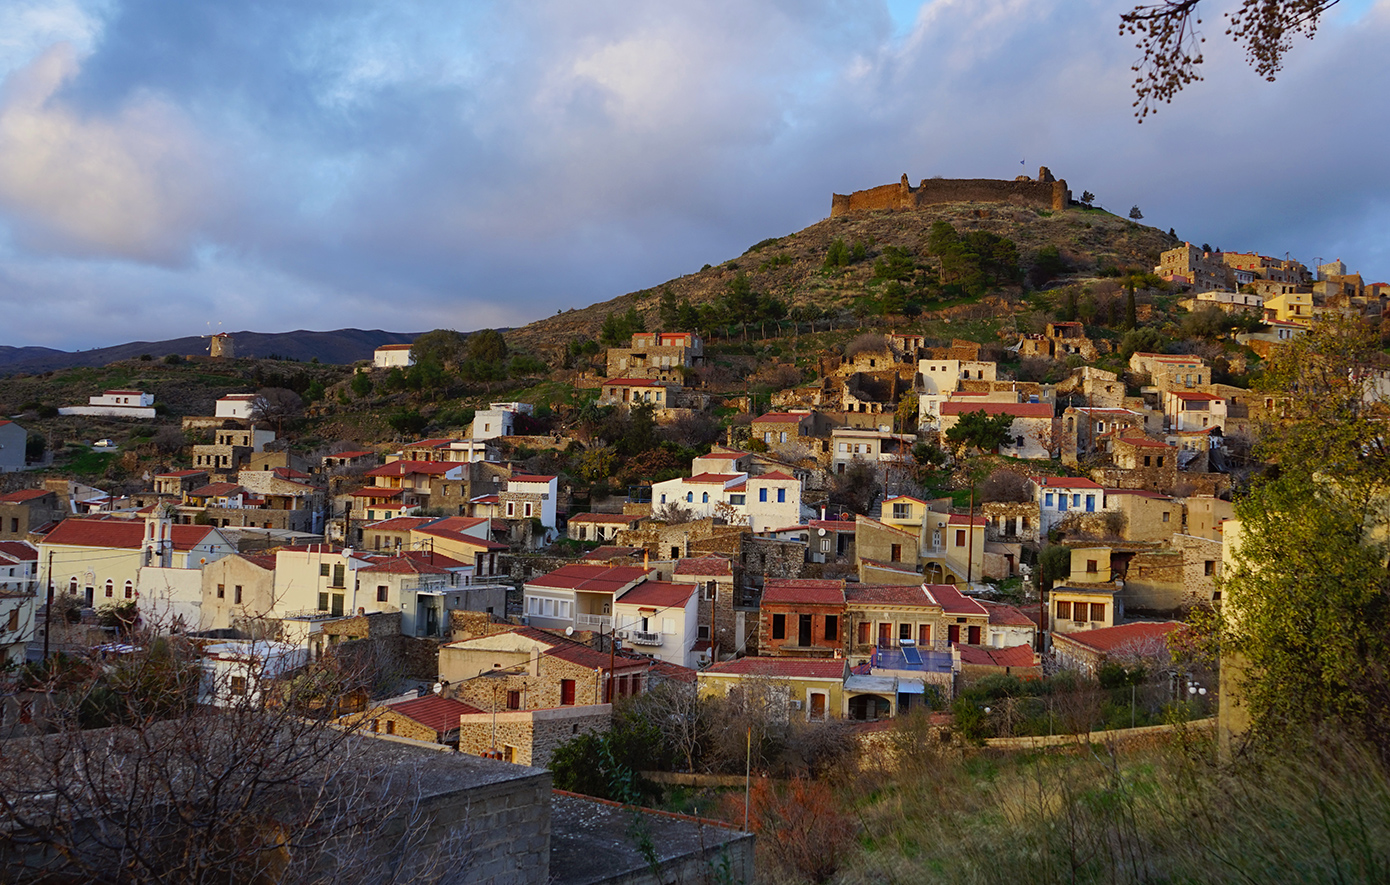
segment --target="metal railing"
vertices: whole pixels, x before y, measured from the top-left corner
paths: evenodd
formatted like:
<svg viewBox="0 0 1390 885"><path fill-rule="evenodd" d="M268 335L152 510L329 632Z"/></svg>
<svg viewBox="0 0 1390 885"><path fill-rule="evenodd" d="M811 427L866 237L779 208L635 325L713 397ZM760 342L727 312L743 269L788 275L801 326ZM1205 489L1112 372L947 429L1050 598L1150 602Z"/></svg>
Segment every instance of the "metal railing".
<svg viewBox="0 0 1390 885"><path fill-rule="evenodd" d="M578 627L585 629L591 629L608 630L612 623L612 618L608 616L585 614L577 614L575 617L575 622Z"/></svg>
<svg viewBox="0 0 1390 885"><path fill-rule="evenodd" d="M634 645L653 646L660 646L662 643L662 634L658 632L654 632L634 630L631 633L631 640Z"/></svg>

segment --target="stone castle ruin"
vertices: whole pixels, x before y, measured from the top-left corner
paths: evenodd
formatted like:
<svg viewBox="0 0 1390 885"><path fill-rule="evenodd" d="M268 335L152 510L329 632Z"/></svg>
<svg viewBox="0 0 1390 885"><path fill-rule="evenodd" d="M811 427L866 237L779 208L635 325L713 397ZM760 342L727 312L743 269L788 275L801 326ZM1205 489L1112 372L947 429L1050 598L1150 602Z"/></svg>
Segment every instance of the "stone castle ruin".
<svg viewBox="0 0 1390 885"><path fill-rule="evenodd" d="M935 178L922 180L917 187L912 187L905 173L899 183L880 186L847 194L832 194L831 218L854 212L887 209L915 209L934 204L971 201L1005 203L1054 210L1066 209L1071 201L1071 193L1065 180L1055 179L1049 169L1043 166L1036 179L1020 176L1011 181L988 179L955 179Z"/></svg>

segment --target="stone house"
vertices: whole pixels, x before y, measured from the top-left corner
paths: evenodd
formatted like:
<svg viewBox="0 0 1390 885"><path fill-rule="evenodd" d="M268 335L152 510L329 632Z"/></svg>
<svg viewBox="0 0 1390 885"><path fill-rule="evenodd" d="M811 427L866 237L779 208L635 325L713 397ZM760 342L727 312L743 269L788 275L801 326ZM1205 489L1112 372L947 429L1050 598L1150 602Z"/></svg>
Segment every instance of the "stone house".
<svg viewBox="0 0 1390 885"><path fill-rule="evenodd" d="M1185 524L1183 530L1188 535L1219 541L1223 537L1222 527L1223 523L1236 517L1232 502L1210 496L1192 496L1184 500Z"/></svg>
<svg viewBox="0 0 1390 885"><path fill-rule="evenodd" d="M674 583L686 583L698 586L696 643L709 642L711 647L711 656L718 660L719 655L729 655L746 648L749 623L756 620L756 608L751 611L736 606L735 579L733 564L727 557L707 555L699 557L680 559L675 565L671 579Z"/></svg>
<svg viewBox="0 0 1390 885"><path fill-rule="evenodd" d="M183 500L186 495L194 489L207 485L210 479L208 470L186 469L157 474L154 478L154 489L157 494L174 497Z"/></svg>
<svg viewBox="0 0 1390 885"><path fill-rule="evenodd" d="M1225 427L1227 416L1227 402L1223 397L1210 393L1192 390L1169 390L1163 397L1165 420L1165 430L1182 431L1197 431Z"/></svg>
<svg viewBox="0 0 1390 885"><path fill-rule="evenodd" d="M659 411L675 406L676 393L681 385L677 381L658 381L641 378L621 377L604 380L598 401L599 405L615 405L625 409L635 405L648 405Z"/></svg>
<svg viewBox="0 0 1390 885"><path fill-rule="evenodd" d="M921 649L947 644L943 607L928 592L924 584L914 585L846 585L844 593L849 642L847 653L853 663L861 663L871 656L875 648L897 648L904 644Z"/></svg>
<svg viewBox="0 0 1390 885"><path fill-rule="evenodd" d="M478 709L455 699L432 695L426 695L415 699L398 701L375 706L363 713L353 714L341 719L350 724L361 723L364 730L372 734L392 735L425 742L459 746L460 740L461 717L482 712Z"/></svg>
<svg viewBox="0 0 1390 885"><path fill-rule="evenodd" d="M765 584L761 600L758 645L761 655L777 657L841 657L844 652L845 583L839 580L795 579L768 579Z"/></svg>
<svg viewBox="0 0 1390 885"><path fill-rule="evenodd" d="M991 543L1036 545L1039 541L1040 511L1037 501L1021 502L984 502L980 508L982 517L986 522L985 539L986 545Z"/></svg>
<svg viewBox="0 0 1390 885"><path fill-rule="evenodd" d="M818 414L810 410L793 410L789 411L771 412L755 417L752 421L750 431L751 438L763 442L774 452L790 445L806 448L806 439L824 435L825 428L817 425L824 421L818 422Z"/></svg>
<svg viewBox="0 0 1390 885"><path fill-rule="evenodd" d="M1211 607L1220 601L1221 594L1217 588L1223 569L1221 540L1176 533L1171 540L1171 546L1182 554L1183 607Z"/></svg>
<svg viewBox="0 0 1390 885"><path fill-rule="evenodd" d="M1160 262L1154 269L1154 273L1169 282L1200 291L1225 290L1230 291L1236 289L1235 270L1227 265L1221 253L1206 252L1188 242L1183 245L1161 253Z"/></svg>
<svg viewBox="0 0 1390 885"><path fill-rule="evenodd" d="M1146 541L1163 542L1181 529L1182 510L1181 503L1169 496L1159 492L1140 489L1124 489L1106 488L1107 513L1119 514L1122 520L1119 537L1126 541Z"/></svg>
<svg viewBox="0 0 1390 885"><path fill-rule="evenodd" d="M1090 513L1104 511L1106 507L1105 489L1090 479L1071 477L1032 477L1035 500L1039 507L1042 534L1046 534L1069 513L1076 511Z"/></svg>
<svg viewBox="0 0 1390 885"><path fill-rule="evenodd" d="M641 694L646 690L646 677L652 662L647 659L598 650L553 633L531 627L510 626L504 631L443 644L439 652L439 673L447 694L484 711L527 710L609 703L612 699Z"/></svg>
<svg viewBox="0 0 1390 885"><path fill-rule="evenodd" d="M1113 658L1128 661L1156 660L1165 662L1168 658L1167 643L1169 635L1183 627L1182 623L1171 621L1159 622L1141 621L1098 629L1068 633L1054 633L1052 651L1060 668L1076 670L1088 676L1094 677L1103 663Z"/></svg>
<svg viewBox="0 0 1390 885"><path fill-rule="evenodd" d="M567 525L567 535L571 540L604 542L615 540L619 531L633 528L640 523L643 517L635 515L608 513L583 513L570 516Z"/></svg>
<svg viewBox="0 0 1390 885"><path fill-rule="evenodd" d="M64 516L58 497L54 492L46 489L22 489L0 495L0 540L25 540L30 533Z"/></svg>
<svg viewBox="0 0 1390 885"><path fill-rule="evenodd" d="M1060 441L1061 458L1064 464L1075 466L1081 458L1086 458L1107 451L1109 443L1117 434L1132 437L1143 437L1146 427L1146 418L1143 413L1125 408L1091 407L1069 407L1063 413L1060 420Z"/></svg>
<svg viewBox="0 0 1390 885"><path fill-rule="evenodd" d="M633 334L630 348L609 348L607 352L607 376L614 377L651 378L666 381L679 381L683 378L682 370L702 365L704 360L703 341L696 334L689 332L642 332Z"/></svg>
<svg viewBox="0 0 1390 885"><path fill-rule="evenodd" d="M505 519L537 519L546 530L555 530L557 523L558 478L552 475L537 475L513 474L498 495Z"/></svg>
<svg viewBox="0 0 1390 885"><path fill-rule="evenodd" d="M580 735L607 732L611 725L612 704L589 704L542 709L467 713L457 718L459 753L491 756L516 765L547 768L559 746Z"/></svg>

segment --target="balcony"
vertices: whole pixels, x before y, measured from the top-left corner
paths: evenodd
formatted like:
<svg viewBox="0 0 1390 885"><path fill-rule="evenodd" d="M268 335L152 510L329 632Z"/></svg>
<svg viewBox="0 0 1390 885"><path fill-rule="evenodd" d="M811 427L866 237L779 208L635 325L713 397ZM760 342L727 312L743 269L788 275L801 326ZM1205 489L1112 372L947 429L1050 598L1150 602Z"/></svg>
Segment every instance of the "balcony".
<svg viewBox="0 0 1390 885"><path fill-rule="evenodd" d="M634 645L647 646L660 646L662 643L662 634L658 632L653 632L634 630L630 633L631 641Z"/></svg>
<svg viewBox="0 0 1390 885"><path fill-rule="evenodd" d="M575 616L575 622L578 629L605 631L610 629L613 620L608 616L585 614L580 613Z"/></svg>

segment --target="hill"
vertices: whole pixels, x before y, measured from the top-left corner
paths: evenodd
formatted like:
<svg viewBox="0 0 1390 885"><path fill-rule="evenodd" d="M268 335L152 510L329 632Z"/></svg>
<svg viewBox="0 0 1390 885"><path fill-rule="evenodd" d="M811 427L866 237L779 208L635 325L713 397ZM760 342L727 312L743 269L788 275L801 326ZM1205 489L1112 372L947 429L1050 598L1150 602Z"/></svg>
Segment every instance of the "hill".
<svg viewBox="0 0 1390 885"><path fill-rule="evenodd" d="M874 265L888 247L904 250L921 271L930 271L939 264L926 245L934 222L948 221L960 234L981 231L1008 238L1017 246L1020 264L1025 273L1035 268L1040 251L1053 246L1069 271L1093 275L1107 268L1132 268L1148 270L1158 263L1161 252L1174 246L1178 240L1161 231L1098 209L1075 207L1055 212L999 203L942 203L919 209L860 212L828 218L792 234L754 244L744 255L649 288L543 319L507 332L509 344L550 358L569 341L594 339L607 315L635 308L650 330L659 327L659 302L668 289L677 301L686 300L697 306L717 302L739 274L746 274L754 291L778 298L790 308L852 311L856 300L879 291L883 279L875 279ZM844 267L827 271L824 261L835 240L866 245L866 255Z"/></svg>
<svg viewBox="0 0 1390 885"><path fill-rule="evenodd" d="M371 358L376 347L386 344L411 342L418 334L375 330L342 329L331 331L298 330L278 333L264 333L245 331L230 333L235 343L237 357L246 358L279 358L308 362L316 359L319 363L343 365ZM0 371L6 374L42 372L75 367L101 367L117 361L135 359L147 354L157 359L169 354L184 356L206 354L208 350L207 337L187 336L179 338L152 342L140 341L83 351L69 352L39 347L16 347L0 346Z"/></svg>

